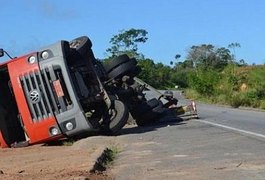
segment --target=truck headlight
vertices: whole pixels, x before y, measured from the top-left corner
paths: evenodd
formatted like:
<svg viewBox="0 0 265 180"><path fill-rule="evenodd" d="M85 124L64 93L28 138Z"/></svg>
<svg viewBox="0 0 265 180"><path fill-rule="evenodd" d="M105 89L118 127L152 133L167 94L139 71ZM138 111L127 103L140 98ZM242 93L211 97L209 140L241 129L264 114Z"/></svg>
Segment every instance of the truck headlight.
<svg viewBox="0 0 265 180"><path fill-rule="evenodd" d="M73 129L74 127L73 123L69 122L68 121L65 125L66 129L69 131Z"/></svg>
<svg viewBox="0 0 265 180"><path fill-rule="evenodd" d="M50 133L54 136L59 134L59 129L55 127L51 127L50 129Z"/></svg>
<svg viewBox="0 0 265 180"><path fill-rule="evenodd" d="M41 56L44 60L49 58L49 53L47 51L43 51L41 54Z"/></svg>
<svg viewBox="0 0 265 180"><path fill-rule="evenodd" d="M35 63L36 61L36 57L35 56L31 56L28 58L28 62L31 64Z"/></svg>

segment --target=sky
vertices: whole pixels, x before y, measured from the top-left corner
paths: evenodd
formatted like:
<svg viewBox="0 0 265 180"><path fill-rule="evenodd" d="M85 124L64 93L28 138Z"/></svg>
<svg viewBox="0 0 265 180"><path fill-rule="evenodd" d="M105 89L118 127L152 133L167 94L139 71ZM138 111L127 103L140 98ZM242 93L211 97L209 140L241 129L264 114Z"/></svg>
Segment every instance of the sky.
<svg viewBox="0 0 265 180"><path fill-rule="evenodd" d="M237 42L242 46L235 49L236 59L243 59L249 64L265 64L265 0L162 0L50 0L0 0L0 15L1 19L0 32L0 48L4 48L10 55L17 56L23 55L32 51L38 50L38 48L52 44L60 40L71 40L77 37L85 35L89 37L93 44L92 48L96 58L100 59L106 57L106 49L112 45L109 42L114 35L118 34L123 30L129 30L130 28L141 29L145 29L148 33L148 38L147 42L138 46L139 52L143 53L145 57L153 59L156 63L161 62L168 65L170 61L174 61L176 53L181 55L180 61L185 59L187 55L187 51L192 45L211 44L217 47L228 47L228 44ZM9 58L6 57L0 59L0 62Z"/></svg>

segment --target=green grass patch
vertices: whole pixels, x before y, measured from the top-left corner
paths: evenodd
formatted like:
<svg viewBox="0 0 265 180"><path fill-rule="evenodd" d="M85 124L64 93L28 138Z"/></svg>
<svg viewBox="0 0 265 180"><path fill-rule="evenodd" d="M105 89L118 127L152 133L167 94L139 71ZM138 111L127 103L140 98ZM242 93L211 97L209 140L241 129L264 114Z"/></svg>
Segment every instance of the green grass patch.
<svg viewBox="0 0 265 180"><path fill-rule="evenodd" d="M184 92L186 98L191 99L196 99L197 100L201 98L201 96L196 90L192 89L186 89Z"/></svg>
<svg viewBox="0 0 265 180"><path fill-rule="evenodd" d="M119 152L118 148L115 146L111 146L113 147L107 148L105 149L101 155L97 160L96 163L95 163L93 168L90 172L94 173L100 171L98 172L106 171L107 168L112 165L113 162Z"/></svg>
<svg viewBox="0 0 265 180"><path fill-rule="evenodd" d="M77 141L75 139L71 138L69 139L63 140L62 142L62 146L71 146Z"/></svg>
<svg viewBox="0 0 265 180"><path fill-rule="evenodd" d="M208 96L198 93L196 90L192 89L187 89L186 88L185 93L186 98L191 99L192 99L206 103L212 104L229 105L232 107L237 108L241 106L242 107L249 107L256 108L265 109L265 100L263 99L258 99L255 95L252 90L247 91L245 92L241 92L235 91L224 93L217 93L214 95L208 95Z"/></svg>
<svg viewBox="0 0 265 180"><path fill-rule="evenodd" d="M265 110L265 100L261 100L260 103L260 108L264 110Z"/></svg>

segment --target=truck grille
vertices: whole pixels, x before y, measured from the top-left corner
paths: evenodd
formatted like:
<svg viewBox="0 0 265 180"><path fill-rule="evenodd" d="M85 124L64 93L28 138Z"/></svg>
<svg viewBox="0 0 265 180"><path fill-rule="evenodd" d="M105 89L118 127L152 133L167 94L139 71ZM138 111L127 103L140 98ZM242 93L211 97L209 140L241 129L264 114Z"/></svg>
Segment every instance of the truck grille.
<svg viewBox="0 0 265 180"><path fill-rule="evenodd" d="M42 70L36 70L32 72L28 72L20 76L20 81L23 88L24 94L27 100L28 107L29 107L33 122L38 122L43 120L51 116L59 114L67 110L72 107L72 103L67 90L60 67L48 67ZM53 82L59 82L60 87L62 91L59 96L57 91L56 93L56 89Z"/></svg>

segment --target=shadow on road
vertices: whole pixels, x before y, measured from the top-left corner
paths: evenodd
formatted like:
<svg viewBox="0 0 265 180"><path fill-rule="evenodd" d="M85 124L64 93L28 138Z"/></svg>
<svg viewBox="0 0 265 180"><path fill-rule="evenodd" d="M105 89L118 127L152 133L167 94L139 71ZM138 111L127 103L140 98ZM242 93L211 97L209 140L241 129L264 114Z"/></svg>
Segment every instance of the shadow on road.
<svg viewBox="0 0 265 180"><path fill-rule="evenodd" d="M118 135L119 136L130 134L139 134L148 132L152 131L156 131L157 129L169 126L174 126L186 124L182 118L177 117L171 118L173 117L163 117L163 118L151 125L145 126L140 127L135 124L136 125L133 125L123 128Z"/></svg>
<svg viewBox="0 0 265 180"><path fill-rule="evenodd" d="M117 136L121 136L131 134L140 134L153 131L157 131L157 129L169 126L175 126L182 125L186 124L186 119L184 118L179 117L169 111L162 117L157 121L154 121L154 123L150 125L142 126L137 126L135 122L136 121L131 118L130 119L130 125L127 126L120 130L118 134L114 134ZM83 134L76 137L68 138L56 141L54 141L43 144L43 146L70 146L75 142L82 139L94 136L113 136L102 133L96 132L91 132L89 133Z"/></svg>

